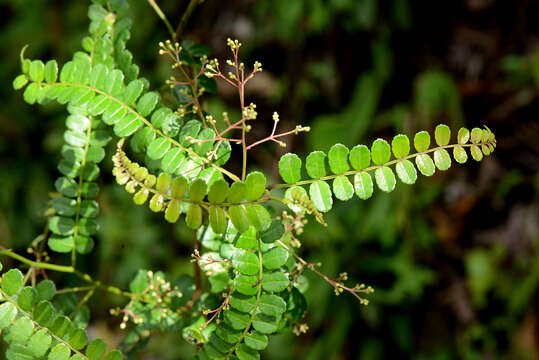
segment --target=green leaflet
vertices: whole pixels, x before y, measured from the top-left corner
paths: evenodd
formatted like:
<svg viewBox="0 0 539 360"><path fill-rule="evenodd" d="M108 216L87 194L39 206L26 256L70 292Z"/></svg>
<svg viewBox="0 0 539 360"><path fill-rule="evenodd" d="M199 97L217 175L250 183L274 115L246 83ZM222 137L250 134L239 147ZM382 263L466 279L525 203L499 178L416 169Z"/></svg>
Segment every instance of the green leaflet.
<svg viewBox="0 0 539 360"><path fill-rule="evenodd" d="M232 258L232 264L240 273L248 275L254 275L258 273L259 269L259 261L258 256L250 252L243 250L245 251L238 251Z"/></svg>
<svg viewBox="0 0 539 360"><path fill-rule="evenodd" d="M399 178L403 183L408 184L413 184L416 182L417 178L417 172L413 164L408 160L404 160L399 162L396 164L396 172Z"/></svg>
<svg viewBox="0 0 539 360"><path fill-rule="evenodd" d="M186 216L186 225L190 228L195 230L199 228L201 226L202 222L202 211L201 207L197 204L189 204L188 210Z"/></svg>
<svg viewBox="0 0 539 360"><path fill-rule="evenodd" d="M263 294L260 298L259 308L261 313L266 315L273 316L279 316L285 312L286 308L286 304L284 300L279 296L271 294Z"/></svg>
<svg viewBox="0 0 539 360"><path fill-rule="evenodd" d="M241 312L245 313L249 313L255 309L256 309L256 303L257 301L256 296L247 296L237 292L234 292L230 298L230 305L235 309Z"/></svg>
<svg viewBox="0 0 539 360"><path fill-rule="evenodd" d="M276 246L263 254L262 259L263 265L265 269L271 270L275 270L281 267L287 262L289 254L287 250L280 246Z"/></svg>
<svg viewBox="0 0 539 360"><path fill-rule="evenodd" d="M323 151L314 151L309 154L306 159L306 169L309 176L314 179L320 178L326 176L327 172L326 171L326 167L325 163L326 155Z"/></svg>
<svg viewBox="0 0 539 360"><path fill-rule="evenodd" d="M388 162L391 156L391 152L390 145L384 139L378 139L373 142L371 149L371 154L372 160L375 165L382 165Z"/></svg>
<svg viewBox="0 0 539 360"><path fill-rule="evenodd" d="M228 195L229 188L228 183L224 180L220 179L220 180L215 181L210 187L208 194L208 200L209 202L218 204L224 202Z"/></svg>
<svg viewBox="0 0 539 360"><path fill-rule="evenodd" d="M262 283L262 286L265 291L278 293L282 291L288 287L289 283L288 275L284 273L279 271L273 272L264 272Z"/></svg>
<svg viewBox="0 0 539 360"><path fill-rule="evenodd" d="M422 174L426 176L431 176L433 175L435 171L435 167L433 162L431 158L428 154L422 154L417 156L415 160L417 167Z"/></svg>
<svg viewBox="0 0 539 360"><path fill-rule="evenodd" d="M350 163L355 170L361 170L366 168L370 166L371 160L371 156L370 151L367 146L363 145L356 145L351 149L349 156Z"/></svg>
<svg viewBox="0 0 539 360"><path fill-rule="evenodd" d="M254 201L259 199L263 194L265 190L266 184L266 179L264 175L260 172L253 172L248 174L245 180L245 199L248 201Z"/></svg>
<svg viewBox="0 0 539 360"><path fill-rule="evenodd" d="M468 156L465 150L462 146L456 146L453 150L453 156L458 163L462 163L461 164L466 162L468 158Z"/></svg>
<svg viewBox="0 0 539 360"><path fill-rule="evenodd" d="M5 293L9 296L15 295L16 293L23 284L23 276L21 272L17 269L11 269L2 275L1 288Z"/></svg>
<svg viewBox="0 0 539 360"><path fill-rule="evenodd" d="M271 223L271 217L269 213L263 205L257 204L249 204L245 206L247 216L249 223L253 225L258 231L265 231L270 227Z"/></svg>
<svg viewBox="0 0 539 360"><path fill-rule="evenodd" d="M269 334L274 333L278 329L279 325L280 317L266 315L264 314L256 314L252 324L254 329L263 334Z"/></svg>
<svg viewBox="0 0 539 360"><path fill-rule="evenodd" d="M428 132L424 131L419 131L421 132L416 133L414 137L414 146L417 152L421 152L425 151L429 148L430 144L430 136Z"/></svg>
<svg viewBox="0 0 539 360"><path fill-rule="evenodd" d="M384 166L375 170L375 174L376 184L382 191L386 192L390 192L394 190L396 183L395 176L391 168Z"/></svg>
<svg viewBox="0 0 539 360"><path fill-rule="evenodd" d="M16 308L13 304L5 302L6 303L0 304L0 329L3 329L9 326L15 318L17 313L17 309Z"/></svg>
<svg viewBox="0 0 539 360"><path fill-rule="evenodd" d="M201 179L197 179L190 184L189 189L189 197L192 201L199 202L203 200L206 194L207 188L205 181ZM187 186L187 182L183 179L183 183Z"/></svg>
<svg viewBox="0 0 539 360"><path fill-rule="evenodd" d="M325 212L329 211L332 207L333 202L332 195L329 185L324 181L316 181L310 185L309 190L309 195L317 210L322 211L320 212Z"/></svg>
<svg viewBox="0 0 539 360"><path fill-rule="evenodd" d="M238 232L243 232L247 230L250 226L250 222L244 205L236 205L229 208L229 214L231 222Z"/></svg>
<svg viewBox="0 0 539 360"><path fill-rule="evenodd" d="M335 174L341 174L349 170L350 166L348 160L349 151L347 147L341 144L334 144L330 149L328 153L328 160L330 167L331 171Z"/></svg>
<svg viewBox="0 0 539 360"><path fill-rule="evenodd" d="M280 158L278 166L279 166L279 172L284 181L289 184L297 182L301 179L301 170L302 162L300 158L296 155L291 153L287 153Z"/></svg>
<svg viewBox="0 0 539 360"><path fill-rule="evenodd" d="M457 136L458 143L462 145L467 143L469 141L470 137L470 132L468 129L464 128L460 128L458 133Z"/></svg>
<svg viewBox="0 0 539 360"><path fill-rule="evenodd" d="M266 348L268 344L268 340L267 336L259 333L255 332L248 333L245 337L244 342L245 340L245 345L254 350L260 351L265 349Z"/></svg>
<svg viewBox="0 0 539 360"><path fill-rule="evenodd" d="M451 159L449 154L446 149L439 149L434 152L434 160L436 167L440 170L446 170L450 168L451 164Z"/></svg>
<svg viewBox="0 0 539 360"><path fill-rule="evenodd" d="M250 296L255 295L258 291L258 277L249 275L240 274L235 277L234 282L234 288L241 294Z"/></svg>
<svg viewBox="0 0 539 360"><path fill-rule="evenodd" d="M239 344L239 346L237 347L235 352L239 360L256 360L260 359L260 357L259 353L254 350L246 345L247 344Z"/></svg>
<svg viewBox="0 0 539 360"><path fill-rule="evenodd" d="M371 177L369 173L365 172L359 172L354 177L354 189L356 194L360 199L365 200L371 197L373 193L373 182Z"/></svg>
<svg viewBox="0 0 539 360"><path fill-rule="evenodd" d="M165 211L165 218L168 222L173 223L175 223L178 219L180 215L181 211L181 202L177 200L172 200L168 205Z"/></svg>
<svg viewBox="0 0 539 360"><path fill-rule="evenodd" d="M396 159L397 158L398 159L406 157L409 153L410 149L410 143L408 137L405 135L399 134L394 137L391 144L393 153Z"/></svg>
<svg viewBox="0 0 539 360"><path fill-rule="evenodd" d="M335 197L342 201L346 201L352 198L354 193L354 188L347 176L337 176L333 181L333 192L335 195Z"/></svg>
<svg viewBox="0 0 539 360"><path fill-rule="evenodd" d="M235 204L239 203L245 199L246 188L245 183L237 181L231 184L228 194L228 201Z"/></svg>
<svg viewBox="0 0 539 360"><path fill-rule="evenodd" d="M226 231L228 222L225 210L223 208L214 206L210 206L209 211L209 222L213 231L218 234L222 234Z"/></svg>
<svg viewBox="0 0 539 360"><path fill-rule="evenodd" d="M451 132L449 127L443 124L440 124L436 126L435 131L435 140L438 146L444 146L449 144Z"/></svg>

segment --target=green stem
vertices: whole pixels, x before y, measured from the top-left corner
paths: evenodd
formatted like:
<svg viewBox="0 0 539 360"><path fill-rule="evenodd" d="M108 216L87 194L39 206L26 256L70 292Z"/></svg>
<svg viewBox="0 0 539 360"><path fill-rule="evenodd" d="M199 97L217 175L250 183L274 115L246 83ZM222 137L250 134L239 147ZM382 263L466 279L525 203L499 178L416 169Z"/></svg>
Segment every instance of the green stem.
<svg viewBox="0 0 539 360"><path fill-rule="evenodd" d="M180 36L190 16L198 4L202 2L204 0L191 0L179 23L175 32L173 35L173 40L176 41Z"/></svg>
<svg viewBox="0 0 539 360"><path fill-rule="evenodd" d="M436 147L425 151L414 153L402 158L396 159L380 165L376 165L368 167L364 169L358 170L353 170L349 171L339 174L330 175L314 179L299 181L295 183L289 184L276 184L268 186L268 190L274 189L311 184L312 183L323 180L329 180L334 179L341 176L348 176L357 174L363 172L367 172L372 171L377 169L395 164L404 160L408 160L416 157L420 155L427 154L442 149L449 149L454 148L458 146L463 147L481 146L484 145L491 144L491 142L480 142L482 143L460 144L454 144Z"/></svg>
<svg viewBox="0 0 539 360"><path fill-rule="evenodd" d="M47 263L38 262L30 260L9 250L0 250L0 256L7 256L17 260L27 265L35 268L46 269L54 271L73 274L89 283L93 285L94 288L98 288L111 293L124 296L129 298L134 299L148 303L153 303L155 302L145 298L138 294L131 293L110 285L105 285L100 282L95 280L89 275L76 270L71 266L65 266Z"/></svg>
<svg viewBox="0 0 539 360"><path fill-rule="evenodd" d="M149 5L152 7L160 19L164 22L171 37L171 39L175 39L176 38L175 33L170 23L163 12L162 11L155 1L156 0L148 0Z"/></svg>
<svg viewBox="0 0 539 360"><path fill-rule="evenodd" d="M0 250L0 256L7 256L17 260L32 267L51 270L59 272L70 273L74 273L74 268L70 266L65 266L47 263L38 262L30 260L9 250Z"/></svg>
<svg viewBox="0 0 539 360"><path fill-rule="evenodd" d="M88 291L96 288L92 285L89 286L85 286L66 288L60 289L56 291L56 294L71 293L77 292Z"/></svg>

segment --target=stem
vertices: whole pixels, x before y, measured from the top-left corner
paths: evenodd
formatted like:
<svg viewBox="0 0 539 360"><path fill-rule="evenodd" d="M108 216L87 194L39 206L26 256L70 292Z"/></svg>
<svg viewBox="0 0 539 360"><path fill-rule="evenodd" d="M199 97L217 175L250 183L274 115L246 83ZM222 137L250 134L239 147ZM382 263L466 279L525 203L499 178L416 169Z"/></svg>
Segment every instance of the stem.
<svg viewBox="0 0 539 360"><path fill-rule="evenodd" d="M200 295L201 291L201 270L197 260L194 263L193 261L194 273L195 291L193 295L193 299L197 299ZM196 230L194 232L195 237L194 244L194 250L196 254L200 254L201 248L201 243L198 239ZM202 236L203 239L205 233L207 229L207 227L206 227Z"/></svg>
<svg viewBox="0 0 539 360"><path fill-rule="evenodd" d="M133 299L135 299L149 303L153 303L153 301L149 301L145 299L142 299L140 295L124 291L116 287L109 285L105 285L100 282L93 279L89 274L85 274L75 269L71 266L65 266L47 263L38 262L30 260L9 250L0 250L0 256L8 256L34 268L42 269L46 269L54 271L73 274L89 283L93 285L94 288L98 288L114 294L121 295Z"/></svg>
<svg viewBox="0 0 539 360"><path fill-rule="evenodd" d="M148 0L149 5L151 6L159 17L165 24L170 35L172 39L176 40L176 36L174 31L170 23L163 12L162 11L155 1L156 0Z"/></svg>
<svg viewBox="0 0 539 360"><path fill-rule="evenodd" d="M200 1L201 2L203 1L201 0L191 0L179 23L175 32L173 35L173 40L176 41L180 36L188 19Z"/></svg>
<svg viewBox="0 0 539 360"><path fill-rule="evenodd" d="M70 266L65 266L47 263L38 262L30 260L9 250L0 250L0 256L7 256L17 260L25 264L35 268L46 269L55 271L59 272L70 273L74 273L74 268Z"/></svg>
<svg viewBox="0 0 539 360"><path fill-rule="evenodd" d="M414 153L402 158L396 159L380 165L376 165L365 168L366 169L348 171L343 173L334 175L330 175L315 179L305 180L290 184L274 184L267 187L268 190L279 188L283 188L295 186L311 184L317 181L326 180L330 180L342 176L348 176L357 174L363 172L367 172L372 171L377 169L395 164L404 160L408 160L416 157L420 155L427 154L442 149L447 149L454 148L458 146L465 147L480 146L485 145L491 142L480 142L482 143L460 144L454 144L436 147L425 151Z"/></svg>

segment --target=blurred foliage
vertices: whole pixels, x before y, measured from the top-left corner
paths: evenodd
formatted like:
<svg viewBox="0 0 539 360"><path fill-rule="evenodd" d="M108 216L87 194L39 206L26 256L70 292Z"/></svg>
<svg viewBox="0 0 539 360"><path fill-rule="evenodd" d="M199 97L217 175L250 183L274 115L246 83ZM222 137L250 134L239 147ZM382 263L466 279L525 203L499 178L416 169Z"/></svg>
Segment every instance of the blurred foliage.
<svg viewBox="0 0 539 360"><path fill-rule="evenodd" d="M415 188L399 187L392 195L378 194L367 202L356 201L338 204L327 220L327 232L310 223L303 236L305 258L323 263L322 270L331 276L345 269L353 280L372 284L376 290L369 306L363 309L352 297L335 296L328 285L308 274L309 292L308 334L298 337L283 335L271 340L264 359L367 359L390 358L440 359L533 359L539 357L538 320L539 254L539 127L536 119L539 108L539 52L536 41L539 30L534 16L539 10L536 2L473 1L424 3L407 0L230 0L225 7L221 1L207 0L193 14L184 36L209 45L216 57L222 57L226 37L237 37L246 45L245 62L262 61L265 71L247 90L260 115L280 111L283 127L297 123L313 127L305 142L290 138L288 150L267 146L256 153L259 166L276 175L270 164L285 151L305 152L340 142L348 145L399 132L409 133L444 122L453 126L486 124L496 132L499 146L495 155L479 165L469 164L418 182ZM63 120L60 106L32 107L24 105L20 95L3 85L0 113L0 245L23 250L43 228L62 143ZM172 227L143 208L134 207L128 195L110 180L111 159L105 159L99 202L102 210L101 231L96 240L97 253L83 259L83 266L102 280L126 287L138 268L171 269L171 278L191 269L188 257L192 244L192 235L181 222ZM0 77L8 84L17 73L19 49L30 40L30 57L57 58L61 62L76 49L87 26L86 1L4 0L0 4L4 19L0 33L0 49L3 53ZM166 29L145 1L130 1L136 25L129 46L146 77L158 84L168 77L168 65L156 55L158 42L166 38ZM91 329L116 345L126 335L118 328L119 320L96 310L117 306L114 298L96 297ZM188 359L192 348L178 336L153 337L141 358ZM206 107L227 112L235 106L235 95L220 88L221 97L207 100ZM178 22L187 2L164 0L158 2L173 24ZM269 132L270 122L254 131Z"/></svg>

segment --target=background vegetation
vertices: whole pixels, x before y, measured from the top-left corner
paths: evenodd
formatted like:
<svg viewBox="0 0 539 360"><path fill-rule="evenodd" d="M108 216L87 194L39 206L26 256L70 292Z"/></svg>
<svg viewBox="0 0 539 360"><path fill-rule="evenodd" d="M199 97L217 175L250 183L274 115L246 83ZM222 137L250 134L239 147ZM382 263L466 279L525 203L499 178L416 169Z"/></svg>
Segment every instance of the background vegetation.
<svg viewBox="0 0 539 360"><path fill-rule="evenodd" d="M471 162L420 180L415 187L399 186L393 194L376 193L372 200L341 203L327 217L327 230L313 221L303 233L303 257L322 262L324 273L334 275L347 270L351 278L371 285L376 289L367 308L350 296L335 297L329 285L317 278L309 278L308 334L275 336L263 356L267 359L366 359L389 358L440 359L533 359L539 357L538 319L539 255L539 125L537 121L539 74L538 25L539 3L531 1L474 0L419 2L407 0L234 0L223 1L207 0L193 13L183 36L208 45L216 57L225 58L227 36L243 41L245 62L262 61L265 71L251 82L247 95L267 118L277 109L284 129L297 123L313 128L309 135L287 139L288 149L269 145L252 154L263 171L277 177L276 160L284 151L305 152L315 149L327 150L335 141L350 145L400 133L410 134L445 122L455 128L489 125L499 139L495 154L479 164ZM88 25L86 1L2 0L0 6L4 18L0 33L1 66L0 149L0 246L22 250L42 231L62 145L64 111L61 106L29 107L9 85L19 70L18 51L28 42L30 58L55 58L62 64L78 47ZM170 225L144 208L134 206L128 193L112 182L111 161L107 158L100 188L101 228L94 253L82 259L86 270L104 281L126 287L138 268L170 269L172 278L191 269L192 233L181 223ZM132 40L128 44L143 74L155 84L162 84L169 75L169 64L157 55L157 43L167 38L167 31L146 1L131 1L134 24ZM91 331L116 344L124 338L117 319L104 310L119 304L120 298L93 297ZM189 359L192 349L179 335L155 336L140 358ZM219 112L237 109L235 95L222 88L219 98L207 98L204 106ZM188 1L163 0L158 2L173 24L178 22ZM270 132L270 122L254 130L263 134Z"/></svg>

